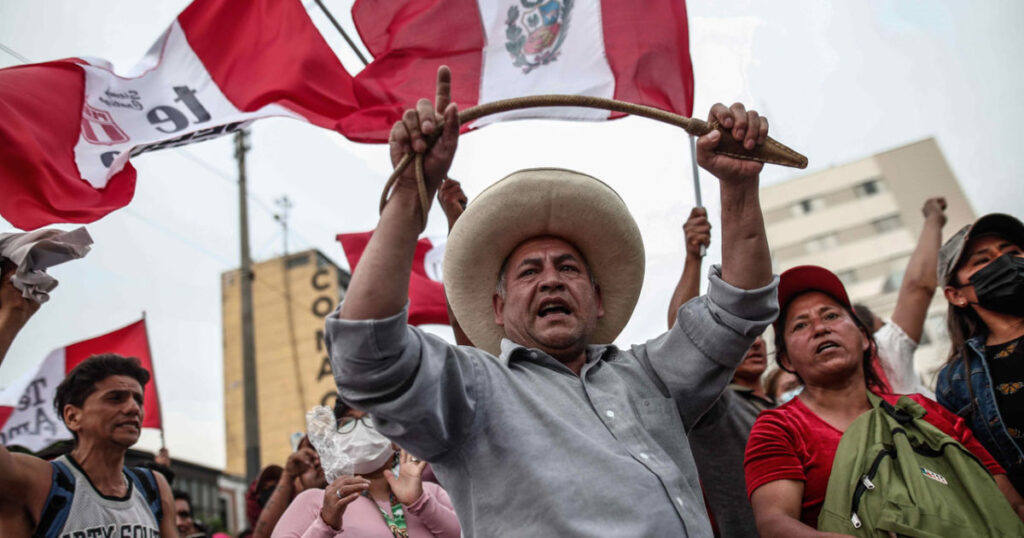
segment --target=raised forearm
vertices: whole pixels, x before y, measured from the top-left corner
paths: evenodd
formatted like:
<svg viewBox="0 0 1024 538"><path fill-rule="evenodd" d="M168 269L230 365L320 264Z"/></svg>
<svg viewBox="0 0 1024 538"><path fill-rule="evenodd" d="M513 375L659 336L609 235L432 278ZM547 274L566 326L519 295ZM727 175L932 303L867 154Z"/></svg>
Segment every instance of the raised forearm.
<svg viewBox="0 0 1024 538"><path fill-rule="evenodd" d="M396 188L382 213L378 226L371 239L353 274L346 296L339 313L339 318L352 320L381 319L395 315L404 308L408 300L408 289L412 263L419 234L422 229L421 211L416 191L408 188Z"/></svg>
<svg viewBox="0 0 1024 538"><path fill-rule="evenodd" d="M920 342L927 311L938 283L937 270L938 251L941 244L942 221L941 214L926 218L918 243L913 252L907 266L891 319L897 325L915 342Z"/></svg>
<svg viewBox="0 0 1024 538"><path fill-rule="evenodd" d="M722 277L725 282L742 289L752 289L762 287L771 282L772 272L770 255L758 193L758 182L756 178L741 182L721 182L722 232Z"/></svg>
<svg viewBox="0 0 1024 538"><path fill-rule="evenodd" d="M671 328L675 325L679 307L691 299L699 295L699 284L702 262L702 258L687 254L682 274L678 282L671 299L668 311L668 327Z"/></svg>
<svg viewBox="0 0 1024 538"><path fill-rule="evenodd" d="M294 490L294 478L289 473L284 472L279 480L277 485L260 514L255 526L253 534L253 538L269 538L272 534L278 522L290 504Z"/></svg>

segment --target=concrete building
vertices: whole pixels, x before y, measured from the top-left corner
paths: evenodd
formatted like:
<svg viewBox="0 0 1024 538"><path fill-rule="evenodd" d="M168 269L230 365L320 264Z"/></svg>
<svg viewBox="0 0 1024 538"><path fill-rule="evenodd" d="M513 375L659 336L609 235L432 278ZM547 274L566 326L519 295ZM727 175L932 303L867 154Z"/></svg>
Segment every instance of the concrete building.
<svg viewBox="0 0 1024 538"><path fill-rule="evenodd" d="M929 138L852 162L762 188L761 197L775 270L780 272L797 265L812 264L828 267L843 280L852 301L865 304L885 320L893 311L905 268L918 239L924 221L921 209L927 197L946 197L948 220L943 230L944 241L963 226L974 221L976 217L934 139ZM939 289L929 309L923 338L915 357L915 366L927 386L934 386L934 375L945 359L949 348L945 328L946 301Z"/></svg>
<svg viewBox="0 0 1024 538"><path fill-rule="evenodd" d="M259 412L261 465L283 465L291 452L290 437L294 432L305 432L305 413L315 405L333 406L336 390L323 340L324 317L338 305L347 288L350 275L316 249L253 264L253 305ZM223 364L226 441L226 474L245 476L245 453L241 338L240 272L235 270L222 274Z"/></svg>

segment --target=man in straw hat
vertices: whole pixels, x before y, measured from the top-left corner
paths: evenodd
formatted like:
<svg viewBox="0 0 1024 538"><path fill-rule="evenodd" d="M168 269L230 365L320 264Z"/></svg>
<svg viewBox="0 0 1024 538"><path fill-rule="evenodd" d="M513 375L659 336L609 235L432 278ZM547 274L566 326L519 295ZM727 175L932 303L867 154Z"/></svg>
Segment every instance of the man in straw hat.
<svg viewBox="0 0 1024 538"><path fill-rule="evenodd" d="M627 322L636 303L643 278L644 254L640 233L622 199L609 186L589 176L568 170L540 169L517 171L479 194L457 221L446 245L445 287L453 312L475 347L455 346L406 324L408 282L416 241L424 225L413 172L400 178L337 312L327 317L325 334L341 398L372 414L376 428L417 456L428 460L449 492L466 536L712 536L685 433L722 392L750 344L777 315L776 289L758 197L758 177L762 164L711 153L722 137L713 132L698 142L699 163L721 180L723 265L712 268L708 295L682 305L675 328L646 343L623 349L610 345ZM449 103L450 72L440 69L436 101L421 100L391 131L392 161L409 150L427 152L424 165L428 192L435 192L455 154L459 127L455 106ZM710 114L750 149L767 139L767 121L738 105L714 105ZM443 133L432 148L425 142L443 116Z"/></svg>

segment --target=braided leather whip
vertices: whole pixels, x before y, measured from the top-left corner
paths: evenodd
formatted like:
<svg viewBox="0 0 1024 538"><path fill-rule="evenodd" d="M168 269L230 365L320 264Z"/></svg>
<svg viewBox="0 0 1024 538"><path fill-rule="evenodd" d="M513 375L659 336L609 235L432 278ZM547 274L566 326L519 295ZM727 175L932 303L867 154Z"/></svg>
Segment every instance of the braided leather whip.
<svg viewBox="0 0 1024 538"><path fill-rule="evenodd" d="M475 106L459 112L460 126L488 115L519 109L547 107L577 107L603 109L652 119L680 127L693 136L702 136L718 128L723 135L715 152L742 159L805 169L809 161L806 157L769 137L764 144L749 151L744 148L741 141L737 141L723 128L715 122L710 123L699 119L689 118L652 107L597 97L569 95L539 95L500 100ZM424 153L406 153L396 166L383 189L380 201L380 211L383 211L395 182L412 161L414 163L423 221L425 226L430 203L426 188L423 166ZM439 138L444 126L440 122L428 140L428 149Z"/></svg>

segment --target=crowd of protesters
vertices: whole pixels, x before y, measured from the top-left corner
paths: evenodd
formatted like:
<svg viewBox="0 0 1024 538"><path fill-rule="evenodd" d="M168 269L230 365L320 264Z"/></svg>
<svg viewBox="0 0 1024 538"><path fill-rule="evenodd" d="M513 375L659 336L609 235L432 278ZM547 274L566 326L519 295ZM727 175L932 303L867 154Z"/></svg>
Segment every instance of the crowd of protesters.
<svg viewBox="0 0 1024 538"><path fill-rule="evenodd" d="M460 137L457 109L450 101L450 72L440 69L436 102L422 100L395 124L390 140L393 163L410 151L424 154L421 179L413 166L396 181L343 301L326 319L325 338L338 391L331 429L338 442L317 448L312 430L298 441L284 466L268 466L248 488L248 536L312 537L597 536L827 536L833 535L1024 536L1024 340L1024 225L1011 215L987 214L942 243L946 201L939 197L922 201L924 222L888 322L852 300L826 260L773 274L758 192L761 163L714 151L725 136L749 151L766 142L769 122L740 104L712 106L708 119L721 127L697 140L697 162L720 181L722 262L707 269L707 293L700 295L703 252L711 243L711 225L703 208L694 208L684 226L686 255L682 275L668 302L668 331L644 343L621 347L612 344L633 313L645 272L642 239L629 210L614 190L593 177L569 170L542 168L514 172L469 202L458 183L447 176ZM0 447L0 536L209 536L186 493L172 489L166 454L151 467L126 467L124 454L139 438L147 373L134 358L100 354L73 368L57 390L54 406L75 440L70 452L50 461ZM422 194L438 198L449 223L444 280L456 345L407 324L408 284L416 241L425 224ZM913 359L937 287L947 299L951 347L933 393L921 383ZM0 280L0 359L39 306L12 286L12 265L5 262ZM330 481L323 465L341 453L350 467Z"/></svg>

